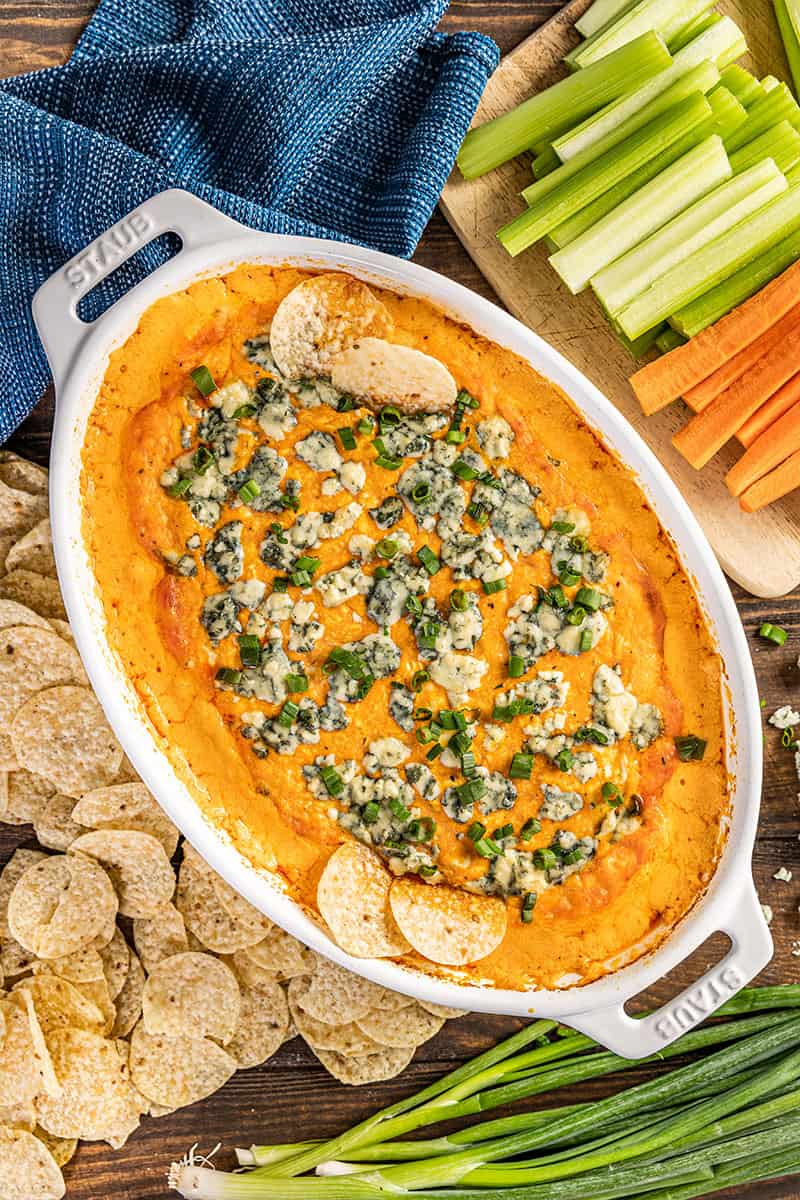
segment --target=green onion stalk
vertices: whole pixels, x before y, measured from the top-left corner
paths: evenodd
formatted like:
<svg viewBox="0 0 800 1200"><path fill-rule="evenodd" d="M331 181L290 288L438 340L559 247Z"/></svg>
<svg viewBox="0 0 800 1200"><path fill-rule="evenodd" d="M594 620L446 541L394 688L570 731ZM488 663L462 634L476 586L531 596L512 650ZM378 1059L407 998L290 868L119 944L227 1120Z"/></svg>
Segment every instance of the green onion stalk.
<svg viewBox="0 0 800 1200"><path fill-rule="evenodd" d="M602 1050L583 1035L569 1033L552 1021L537 1021L415 1095L398 1102L332 1139L237 1150L241 1174L218 1171L190 1155L170 1171L170 1185L182 1195L200 1200L337 1200L412 1195L419 1200L604 1200L645 1195L655 1200L686 1200L722 1189L800 1171L800 1012L800 986L746 989L717 1012L715 1020L647 1059L629 1061ZM445 1136L409 1141L405 1134L447 1120L472 1118L493 1108L645 1064L705 1051L704 1056L599 1100L565 1104L469 1123Z"/></svg>

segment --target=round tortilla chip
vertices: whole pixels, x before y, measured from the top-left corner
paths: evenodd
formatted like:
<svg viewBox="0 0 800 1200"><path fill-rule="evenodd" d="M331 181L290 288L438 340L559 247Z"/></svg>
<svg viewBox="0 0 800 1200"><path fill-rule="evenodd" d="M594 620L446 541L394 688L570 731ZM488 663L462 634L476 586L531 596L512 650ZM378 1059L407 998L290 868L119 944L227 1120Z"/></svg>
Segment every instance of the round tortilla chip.
<svg viewBox="0 0 800 1200"><path fill-rule="evenodd" d="M4 976L6 980L20 976L28 973L37 959L36 955L24 948L12 938L4 939L0 951L0 971Z"/></svg>
<svg viewBox="0 0 800 1200"><path fill-rule="evenodd" d="M116 999L127 977L130 964L130 951L127 943L121 931L116 927L111 939L106 945L98 950L103 963L104 975L109 991L109 995L112 1001Z"/></svg>
<svg viewBox="0 0 800 1200"><path fill-rule="evenodd" d="M275 362L282 374L293 380L329 374L333 358L359 337L369 334L383 336L391 331L393 323L389 312L365 284L349 275L338 273L324 273L305 280L292 289L279 304L270 327L270 349Z"/></svg>
<svg viewBox="0 0 800 1200"><path fill-rule="evenodd" d="M85 1030L65 1028L53 1032L48 1043L62 1091L59 1098L41 1096L37 1102L39 1123L49 1133L62 1138L76 1138L93 1141L114 1139L116 1143L139 1125L139 1107L131 1084L127 1065L121 1058L113 1041Z"/></svg>
<svg viewBox="0 0 800 1200"><path fill-rule="evenodd" d="M49 1096L60 1096L62 1088L56 1074L47 1042L38 1017L30 991L16 989L9 997L10 1002L22 1008L27 1018L31 1035L31 1039L41 1075L43 1091Z"/></svg>
<svg viewBox="0 0 800 1200"><path fill-rule="evenodd" d="M240 928L250 930L261 938L265 936L273 927L272 921L263 914L245 899L220 876L207 867L210 873L214 890L219 902L228 914Z"/></svg>
<svg viewBox="0 0 800 1200"><path fill-rule="evenodd" d="M142 1009L142 999L146 976L138 956L131 951L128 973L122 987L116 998L116 1017L109 1035L114 1038L126 1038L141 1017Z"/></svg>
<svg viewBox="0 0 800 1200"><path fill-rule="evenodd" d="M70 1162L77 1150L78 1142L77 1138L59 1138L50 1134L40 1126L36 1125L34 1132L37 1138L46 1146L59 1168L62 1168Z"/></svg>
<svg viewBox="0 0 800 1200"><path fill-rule="evenodd" d="M199 1039L209 1037L225 1043L232 1037L238 1024L241 1001L239 985L232 970L213 955L188 951L162 960L146 980L142 1001L142 1021L148 1034Z"/></svg>
<svg viewBox="0 0 800 1200"><path fill-rule="evenodd" d="M77 651L51 630L22 625L0 630L0 724L7 732L12 718L25 701L43 689L67 683L87 683L86 676ZM20 762L26 761L26 755L15 746L15 752Z"/></svg>
<svg viewBox="0 0 800 1200"><path fill-rule="evenodd" d="M9 729L12 745L17 758L33 771L50 779L60 792L77 798L86 792L110 783L118 771L122 758L122 750L108 724L97 699L87 688L72 686L49 687L32 697L16 712Z"/></svg>
<svg viewBox="0 0 800 1200"><path fill-rule="evenodd" d="M331 1024L346 1024L366 1015L371 1008L379 1008L385 995L385 989L344 969L331 961L319 956L314 974L308 977L302 993L302 1006L311 1018Z"/></svg>
<svg viewBox="0 0 800 1200"><path fill-rule="evenodd" d="M245 948L242 953L256 967L273 975L281 982L302 975L309 975L315 972L318 960L316 955L296 939L278 926L273 926L263 938L255 944Z"/></svg>
<svg viewBox="0 0 800 1200"><path fill-rule="evenodd" d="M30 570L19 568L0 578L0 598L16 601L27 605L43 617L66 620L67 616L59 584L57 579Z"/></svg>
<svg viewBox="0 0 800 1200"><path fill-rule="evenodd" d="M11 936L25 948L42 958L55 958L72 953L89 944L117 913L117 898L108 875L93 859L77 853L51 856L28 867L12 891L8 905L8 925Z"/></svg>
<svg viewBox="0 0 800 1200"><path fill-rule="evenodd" d="M454 408L458 388L453 377L441 361L421 351L389 342L377 337L363 337L333 359L331 367L331 381L337 390L353 395L360 402L376 410L390 404L409 414L421 412L442 412Z"/></svg>
<svg viewBox="0 0 800 1200"><path fill-rule="evenodd" d="M95 946L89 945L71 954L53 959L38 959L33 965L33 973L54 975L71 983L93 982L104 978L103 960Z"/></svg>
<svg viewBox="0 0 800 1200"><path fill-rule="evenodd" d="M396 1021L387 1021L385 1012L380 1009L371 1011L356 1022L359 1029L380 1046L392 1048L413 1048L429 1040L442 1028L445 1022L444 1018L432 1015L418 1004L416 1003L404 1009Z"/></svg>
<svg viewBox="0 0 800 1200"><path fill-rule="evenodd" d="M48 630L52 628L49 621L24 604L9 599L0 599L0 628L4 629L14 626L31 626Z"/></svg>
<svg viewBox="0 0 800 1200"><path fill-rule="evenodd" d="M150 974L163 959L185 952L189 947L183 917L171 901L159 906L151 917L134 919L133 924L133 939L136 950L146 971Z"/></svg>
<svg viewBox="0 0 800 1200"><path fill-rule="evenodd" d="M47 1145L33 1134L21 1129L2 1127L0 1131L0 1188L4 1200L59 1200L64 1196L66 1188L60 1168Z"/></svg>
<svg viewBox="0 0 800 1200"><path fill-rule="evenodd" d="M50 849L65 852L79 836L89 831L86 826L76 823L71 816L76 802L74 798L56 792L47 799L38 815L33 822L36 835L39 842Z"/></svg>
<svg viewBox="0 0 800 1200"><path fill-rule="evenodd" d="M82 982L74 985L93 1005L101 1013L103 1020L102 1032L103 1036L108 1036L112 1030L116 1017L116 1008L109 995L107 982L104 977L98 980Z"/></svg>
<svg viewBox="0 0 800 1200"><path fill-rule="evenodd" d="M397 927L389 906L389 892L394 878L384 867L377 855L358 842L344 842L332 855L324 868L317 887L317 900L319 911L332 933L334 939L341 948L353 956L366 958L402 955L411 948Z"/></svg>
<svg viewBox="0 0 800 1200"><path fill-rule="evenodd" d="M167 857L171 858L177 848L180 833L142 782L113 785L88 792L80 798L74 808L73 820L91 829L111 829L134 830L151 834L162 843Z"/></svg>
<svg viewBox="0 0 800 1200"><path fill-rule="evenodd" d="M57 574L53 548L51 528L49 518L44 518L16 541L8 552L5 561L6 573L21 568L55 578Z"/></svg>
<svg viewBox="0 0 800 1200"><path fill-rule="evenodd" d="M384 1049L376 1053L353 1057L348 1057L334 1051L317 1050L312 1046L312 1051L320 1062L331 1075L339 1081L350 1086L358 1086L387 1080L395 1077L403 1072L413 1058L414 1050Z"/></svg>
<svg viewBox="0 0 800 1200"><path fill-rule="evenodd" d="M189 1105L214 1093L235 1073L237 1061L211 1039L174 1038L148 1034L141 1020L132 1033L129 1058L131 1077L136 1088L149 1100L162 1109L173 1110Z"/></svg>
<svg viewBox="0 0 800 1200"><path fill-rule="evenodd" d="M420 1006L433 1015L442 1017L446 1019L455 1019L465 1016L468 1010L457 1009L457 1008L437 1004L424 1000L419 1001Z"/></svg>
<svg viewBox="0 0 800 1200"><path fill-rule="evenodd" d="M444 886L432 886L407 876L396 879L392 886L390 900L393 914L401 930L416 951L433 962L450 965L463 965L483 959L499 946L505 935L507 923L506 907L500 899L474 895Z"/></svg>
<svg viewBox="0 0 800 1200"><path fill-rule="evenodd" d="M0 1105L7 1106L27 1105L42 1091L43 1080L26 1009L11 1001L0 999L0 1029L4 1032L0 1044Z"/></svg>
<svg viewBox="0 0 800 1200"><path fill-rule="evenodd" d="M264 1064L278 1050L285 1040L289 1029L289 1011L285 993L278 983L270 981L242 988L239 1020L233 1037L225 1043L225 1049L236 1061L239 1069L246 1069Z"/></svg>
<svg viewBox="0 0 800 1200"><path fill-rule="evenodd" d="M36 823L50 798L55 794L55 788L49 780L23 768L6 773L7 801L3 820L13 824Z"/></svg>
<svg viewBox="0 0 800 1200"><path fill-rule="evenodd" d="M24 1103L0 1106L0 1126L22 1129L32 1132L36 1129L36 1114L35 1105L31 1100ZM2 1045L2 1039L0 1034L0 1048Z"/></svg>
<svg viewBox="0 0 800 1200"><path fill-rule="evenodd" d="M30 996L41 1028L46 1039L57 1029L71 1027L102 1034L105 1024L104 1015L100 1008L83 994L79 987L60 977L48 974L36 974L15 984L11 996L24 994Z"/></svg>
<svg viewBox="0 0 800 1200"><path fill-rule="evenodd" d="M328 1050L349 1056L363 1055L380 1051L383 1047L360 1028L356 1022L333 1024L317 1020L309 1015L301 1003L309 985L305 978L296 978L290 982L288 990L289 1009L295 1026L301 1037L315 1050Z"/></svg>
<svg viewBox="0 0 800 1200"><path fill-rule="evenodd" d="M8 486L33 495L47 495L49 475L47 468L23 458L9 450L1 450L0 455L0 480Z"/></svg>
<svg viewBox="0 0 800 1200"><path fill-rule="evenodd" d="M203 947L218 954L229 954L258 942L265 935L262 928L253 926L250 922L243 924L234 919L221 903L213 882L213 873L188 845L184 842L184 857L179 870L176 905L183 917L187 930L196 937Z"/></svg>
<svg viewBox="0 0 800 1200"><path fill-rule="evenodd" d="M42 852L38 850L23 848L17 848L0 872L0 941L4 941L12 937L7 922L8 902L17 882L29 867L44 860L47 856Z"/></svg>
<svg viewBox="0 0 800 1200"><path fill-rule="evenodd" d="M94 831L83 835L72 844L69 854L80 853L98 860L110 877L119 898L119 913L132 917L148 917L161 905L170 900L175 889L175 876L171 865L160 842L150 834L132 830L109 829Z"/></svg>
<svg viewBox="0 0 800 1200"><path fill-rule="evenodd" d="M47 515L48 509L48 497L46 492L33 494L21 488L11 486L0 478L0 532L19 537Z"/></svg>

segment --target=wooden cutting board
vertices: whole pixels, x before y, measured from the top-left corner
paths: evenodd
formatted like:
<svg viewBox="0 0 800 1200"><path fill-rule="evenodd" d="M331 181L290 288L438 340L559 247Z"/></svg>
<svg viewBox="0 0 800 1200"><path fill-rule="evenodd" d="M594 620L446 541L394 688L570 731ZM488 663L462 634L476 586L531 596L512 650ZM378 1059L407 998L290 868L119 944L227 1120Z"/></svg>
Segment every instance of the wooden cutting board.
<svg viewBox="0 0 800 1200"><path fill-rule="evenodd" d="M671 448L671 434L686 421L688 411L681 401L654 417L644 418L627 381L636 365L615 339L590 291L573 297L548 265L546 251L540 244L511 259L496 239L494 232L524 208L519 193L532 179L529 163L517 160L471 182L464 181L456 168L445 187L440 206L461 241L508 309L567 357L617 406L655 453L690 504L727 574L757 597L781 597L800 584L800 493L754 515L743 514L724 486L723 475L737 456L735 449L724 450L701 472L696 472ZM561 58L578 40L572 24L589 6L590 0L574 0L504 59L488 83L475 119L476 125L509 109L562 76ZM733 17L744 31L753 57L749 65L760 77L769 73L788 80L788 71L769 0L724 0L718 8Z"/></svg>

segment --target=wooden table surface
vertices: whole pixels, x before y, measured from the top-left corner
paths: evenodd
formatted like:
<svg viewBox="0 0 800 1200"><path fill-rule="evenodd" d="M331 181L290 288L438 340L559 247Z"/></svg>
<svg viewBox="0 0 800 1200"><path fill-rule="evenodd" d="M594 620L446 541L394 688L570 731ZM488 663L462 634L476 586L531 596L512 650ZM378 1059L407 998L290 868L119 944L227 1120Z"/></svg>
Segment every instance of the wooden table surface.
<svg viewBox="0 0 800 1200"><path fill-rule="evenodd" d="M427 1084L451 1065L483 1049L518 1025L516 1021L474 1015L446 1025L444 1031L420 1050L401 1080L353 1090L334 1083L298 1039L286 1045L265 1067L237 1074L222 1091L205 1101L159 1120L146 1119L123 1151L113 1152L104 1145L83 1145L66 1173L70 1200L167 1200L165 1174L169 1163L196 1142L205 1152L221 1141L220 1166L231 1165L230 1151L235 1145L333 1135L376 1109ZM777 732L768 727L761 827L754 859L754 872L761 899L774 910L775 958L761 979L771 983L800 981L800 957L792 955L792 944L800 951L800 790L791 755L781 748ZM94 0L3 0L0 4L0 77L63 63L94 8ZM800 594L780 602L756 600L734 586L734 594L751 646L766 715L783 703L800 701ZM475 28L492 36L505 53L558 9L558 0L455 0L443 23L445 29ZM496 298L438 212L431 220L414 260L452 277L490 299ZM53 397L47 395L10 444L14 449L43 463L47 461ZM720 950L715 944L679 969L658 992L663 1000L691 980ZM800 1185L777 1182L735 1191L740 1200L800 1200ZM791 634L783 649L757 639L756 630L766 618L784 627ZM26 831L0 826L0 863L26 838ZM580 1088L580 1100L606 1093L610 1085L603 1081ZM795 872L791 884L772 879L779 865Z"/></svg>

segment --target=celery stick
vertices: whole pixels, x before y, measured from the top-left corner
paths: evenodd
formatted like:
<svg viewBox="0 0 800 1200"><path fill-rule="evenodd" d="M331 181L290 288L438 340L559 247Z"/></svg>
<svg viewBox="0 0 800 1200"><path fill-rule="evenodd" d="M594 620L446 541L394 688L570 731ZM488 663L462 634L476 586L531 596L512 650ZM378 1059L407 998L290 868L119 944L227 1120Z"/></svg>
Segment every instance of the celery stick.
<svg viewBox="0 0 800 1200"><path fill-rule="evenodd" d="M785 83L780 85L754 103L747 112L747 120L726 139L726 149L732 154L768 129L784 120L789 120L796 129L800 123L800 109Z"/></svg>
<svg viewBox="0 0 800 1200"><path fill-rule="evenodd" d="M772 75L766 75L760 80L763 91L767 94L777 88L781 85L781 81Z"/></svg>
<svg viewBox="0 0 800 1200"><path fill-rule="evenodd" d="M544 91L533 96L511 111L468 131L456 159L465 178L475 178L521 153L539 140L555 137L591 113L638 86L672 62L668 52L657 34L649 32L579 74L567 77Z"/></svg>
<svg viewBox="0 0 800 1200"><path fill-rule="evenodd" d="M731 64L724 69L721 74L721 83L748 109L759 99L765 95L763 87L753 75L738 64Z"/></svg>
<svg viewBox="0 0 800 1200"><path fill-rule="evenodd" d="M618 315L619 325L629 338L634 338L661 320L666 319L728 277L747 263L782 240L800 227L800 186L795 185L747 219L710 243L688 260L677 265L660 277L654 284L625 307Z"/></svg>
<svg viewBox="0 0 800 1200"><path fill-rule="evenodd" d="M800 134L788 121L784 120L762 134L731 155L730 160L735 175L766 158L772 158L782 172L787 172L800 161Z"/></svg>
<svg viewBox="0 0 800 1200"><path fill-rule="evenodd" d="M605 26L616 19L626 10L630 8L635 4L637 0L595 0L586 13L575 22L575 28L584 38L588 38Z"/></svg>
<svg viewBox="0 0 800 1200"><path fill-rule="evenodd" d="M705 12L702 16L687 24L673 37L667 41L668 49L673 56L688 45L692 40L704 33L722 20L721 14L714 12Z"/></svg>
<svg viewBox="0 0 800 1200"><path fill-rule="evenodd" d="M773 0L775 15L789 65L794 86L795 95L800 98L800 4L795 0Z"/></svg>
<svg viewBox="0 0 800 1200"><path fill-rule="evenodd" d="M688 133L675 145L665 149L657 158L646 164L579 212L550 232L550 237L558 248L565 246L594 224L639 188L652 179L683 154L712 134L719 134L723 139L746 118L745 109L724 89L717 89L707 97L713 115Z"/></svg>
<svg viewBox="0 0 800 1200"><path fill-rule="evenodd" d="M618 317L622 309L669 271L690 259L701 249L741 223L787 189L787 181L772 160L768 159L720 186L687 209L632 250L592 278L592 286L599 300L612 316Z"/></svg>
<svg viewBox="0 0 800 1200"><path fill-rule="evenodd" d="M635 340L628 339L622 331L612 326L612 330L616 338L622 346L633 359L639 359L656 344L658 338L667 328L662 324L647 331Z"/></svg>
<svg viewBox="0 0 800 1200"><path fill-rule="evenodd" d="M731 169L721 138L715 136L707 139L678 160L578 238L549 259L551 265L574 294L584 289L595 275L623 256L689 206L730 177Z"/></svg>
<svg viewBox="0 0 800 1200"><path fill-rule="evenodd" d="M537 180L542 178L559 168L561 164L558 156L552 146L551 146L533 159L532 169L534 176Z"/></svg>
<svg viewBox="0 0 800 1200"><path fill-rule="evenodd" d="M798 229L697 299L682 308L670 317L670 323L681 336L689 338L717 321L757 292L800 258L800 229Z"/></svg>
<svg viewBox="0 0 800 1200"><path fill-rule="evenodd" d="M646 32L654 30L659 33L687 8L691 0L638 0L633 6L567 54L563 60L571 67L583 69Z"/></svg>
<svg viewBox="0 0 800 1200"><path fill-rule="evenodd" d="M687 0L673 18L667 20L657 28L669 48L670 43L674 44L682 35L688 32L686 40L690 41L694 35L690 32L693 27L702 24L709 15L709 11L713 6L713 0Z"/></svg>
<svg viewBox="0 0 800 1200"><path fill-rule="evenodd" d="M664 148L674 144L711 114L710 104L698 93L666 112L622 143L569 178L554 189L548 186L562 171L569 171L571 163L525 189L523 196L532 207L501 229L497 236L509 253L517 255L645 163L657 157Z"/></svg>
<svg viewBox="0 0 800 1200"><path fill-rule="evenodd" d="M669 353L672 350L685 343L687 339L675 330L668 327L656 337L655 344L658 350L663 354Z"/></svg>
<svg viewBox="0 0 800 1200"><path fill-rule="evenodd" d="M562 162L573 162L577 159L584 163L604 152L681 100L695 92L707 93L719 83L720 77L716 67L708 60L686 69L677 59L673 65L660 73L634 92L623 97L563 136L554 141L553 149Z"/></svg>

